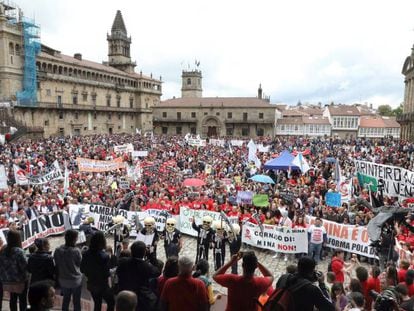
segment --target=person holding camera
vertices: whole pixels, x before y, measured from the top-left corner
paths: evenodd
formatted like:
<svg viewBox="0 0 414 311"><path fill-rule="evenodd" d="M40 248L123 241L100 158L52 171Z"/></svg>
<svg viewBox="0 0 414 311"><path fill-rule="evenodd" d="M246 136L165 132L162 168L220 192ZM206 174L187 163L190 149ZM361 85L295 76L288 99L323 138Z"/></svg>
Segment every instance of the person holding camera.
<svg viewBox="0 0 414 311"><path fill-rule="evenodd" d="M232 256L230 261L216 271L212 278L222 286L228 288L228 297L226 311L239 310L253 311L257 310L257 301L260 295L266 291L272 283L274 278L271 272L259 262L254 252L253 251L241 252ZM240 260L241 258L242 260L243 275L226 274L226 271L235 263ZM255 271L257 267L263 275L263 277L259 277L255 276Z"/></svg>
<svg viewBox="0 0 414 311"><path fill-rule="evenodd" d="M323 273L319 271L315 271L316 262L313 258L306 256L299 259L297 269L297 273L293 274L285 274L281 276L277 282L275 291L281 288L289 290L295 304L292 309L296 311L313 311L315 307L320 311L335 311L335 305L331 302L329 293L324 282L324 277ZM292 306L288 306L290 311ZM316 281L319 285L315 285Z"/></svg>

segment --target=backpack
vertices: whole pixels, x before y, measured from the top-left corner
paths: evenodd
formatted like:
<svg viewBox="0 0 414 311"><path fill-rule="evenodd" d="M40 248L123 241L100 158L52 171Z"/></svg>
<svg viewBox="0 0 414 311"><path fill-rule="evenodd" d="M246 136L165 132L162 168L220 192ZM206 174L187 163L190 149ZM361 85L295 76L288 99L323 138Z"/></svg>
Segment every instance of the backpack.
<svg viewBox="0 0 414 311"><path fill-rule="evenodd" d="M295 305L294 298L292 294L298 290L306 285L313 283L303 278L297 279L297 281L290 285L287 285L292 276L288 275L284 283L285 285L275 289L268 299L266 303L262 306L262 311L292 311L296 310Z"/></svg>

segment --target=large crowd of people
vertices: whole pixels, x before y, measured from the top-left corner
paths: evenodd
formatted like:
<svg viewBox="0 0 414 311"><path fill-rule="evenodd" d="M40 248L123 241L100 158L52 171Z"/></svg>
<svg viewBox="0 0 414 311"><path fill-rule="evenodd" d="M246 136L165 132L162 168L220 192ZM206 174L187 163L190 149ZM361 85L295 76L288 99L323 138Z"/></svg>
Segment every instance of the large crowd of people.
<svg viewBox="0 0 414 311"><path fill-rule="evenodd" d="M95 310L100 310L103 300L109 310L125 310L133 308L137 310L207 310L220 296L212 292L213 281L228 288L227 310L256 310L261 302L284 299L273 299L279 288L287 288L296 304L295 310L311 310L315 306L322 310L392 310L382 308L388 302L393 309L413 310L414 274L411 251L414 247L414 234L404 226L394 223L397 237L406 253L400 261L397 255L388 256L386 266L378 267L377 261L340 250L330 250L325 247L323 220L365 227L375 215L373 208L373 194L358 183L355 173L354 159L396 166L412 170L414 165L414 144L390 139L382 140L290 137L286 138L260 138L255 141L267 150L256 154L262 164L278 155L284 150L299 152L307 151L306 159L311 169L305 175L296 170L273 171L248 161L248 141L232 146L230 138L224 138L222 143L211 143L208 138L204 146L191 146L183 136L123 135L64 137L6 143L0 146L0 163L4 165L8 179L6 188L0 190L0 229L7 229L0 254L0 281L4 292L10 292L10 310L26 310L28 297L32 310L49 309L57 288L62 296L62 310L68 310L71 299L75 310L81 310L82 280L86 277L88 290L93 298ZM224 244L223 237L229 234L224 227L213 226L211 219L203 219L203 225L193 224L193 228L199 231L197 256L193 259L177 255L183 246L177 237L177 246L163 264L155 255L149 256L148 245L142 241L125 240L118 254L106 244L105 234L97 230L92 231L85 249L77 247L78 230L66 230L65 244L55 249L52 256L48 238L38 238L30 248L30 255L22 247L20 230L31 220L43 214L67 212L70 204L91 203L129 211L144 211L150 209L163 209L174 215L178 214L181 207L219 212L238 218L240 228L246 222L306 229L309 233L309 254L297 254L298 264L274 285L272 272L260 263L252 251L242 252L237 238L227 237ZM29 176L41 176L47 173L55 161L69 172L68 185L61 180L37 185L18 185L13 166L17 166ZM325 193L338 191L337 171L339 166L342 178L350 180L353 186L349 200L338 208L326 205ZM85 172L78 169L77 158L111 161L120 157L126 164L125 168L102 172ZM240 202L237 198L238 191L248 191L269 196L268 206L259 208L250 203ZM135 157L129 152L117 152L115 146L132 144L134 150L149 152L143 157ZM274 184L253 182L250 178L256 174L267 174L273 179ZM182 182L189 177L201 179L205 183L197 187L187 187ZM316 270L321 260L330 261L329 269L320 275ZM382 205L391 206L399 202L398 198L382 196ZM208 277L209 261L214 262L215 271L212 279ZM142 229L155 235L153 223ZM309 215L317 218L312 226L305 221ZM118 186L120 180L129 180L128 188ZM237 263L242 260L242 275L237 275ZM366 262L373 268L368 272L362 262ZM192 270L195 265L197 269L195 277ZM232 274L225 274L230 267ZM258 270L263 276L256 276ZM121 307L116 306L119 299Z"/></svg>

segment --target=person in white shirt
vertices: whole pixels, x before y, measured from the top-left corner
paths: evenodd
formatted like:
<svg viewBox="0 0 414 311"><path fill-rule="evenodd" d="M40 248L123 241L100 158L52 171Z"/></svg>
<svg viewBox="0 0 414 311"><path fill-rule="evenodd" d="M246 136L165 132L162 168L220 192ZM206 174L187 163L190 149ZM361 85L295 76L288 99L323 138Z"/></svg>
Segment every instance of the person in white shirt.
<svg viewBox="0 0 414 311"><path fill-rule="evenodd" d="M279 221L279 226L281 227L292 228L292 221L288 216L288 211L285 209L280 211L282 216ZM289 258L288 254L285 254L284 259L284 261L288 261L288 257ZM276 253L273 257L273 258L277 258L278 257L278 253Z"/></svg>
<svg viewBox="0 0 414 311"><path fill-rule="evenodd" d="M315 224L311 225L308 230L309 242L309 252L308 256L309 256L314 259L316 263L319 263L320 259L320 255L322 248L324 242L325 244L327 233L326 235L326 230L322 225L322 221L318 216L315 221Z"/></svg>

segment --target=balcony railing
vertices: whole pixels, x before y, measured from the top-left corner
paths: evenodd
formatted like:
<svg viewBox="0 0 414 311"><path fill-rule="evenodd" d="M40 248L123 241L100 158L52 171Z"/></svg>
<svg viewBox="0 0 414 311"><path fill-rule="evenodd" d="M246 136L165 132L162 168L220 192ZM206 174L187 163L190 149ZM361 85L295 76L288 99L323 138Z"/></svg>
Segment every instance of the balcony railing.
<svg viewBox="0 0 414 311"><path fill-rule="evenodd" d="M409 112L411 113L405 113L400 115L396 117L397 122L403 122L414 121L414 112Z"/></svg>
<svg viewBox="0 0 414 311"><path fill-rule="evenodd" d="M16 107L22 107L36 109L40 108L47 109L71 110L76 111L94 111L117 112L131 112L135 113L138 112L147 113L152 112L152 109L146 108L133 108L125 107L109 106L93 105L71 104L64 103L42 102L38 102L37 105L29 106L22 106L16 105Z"/></svg>

